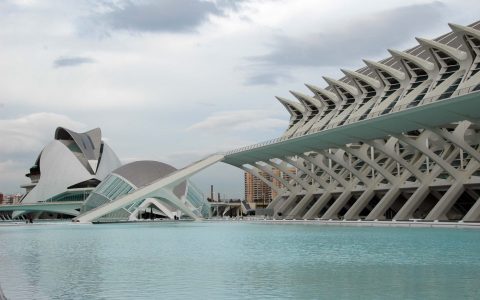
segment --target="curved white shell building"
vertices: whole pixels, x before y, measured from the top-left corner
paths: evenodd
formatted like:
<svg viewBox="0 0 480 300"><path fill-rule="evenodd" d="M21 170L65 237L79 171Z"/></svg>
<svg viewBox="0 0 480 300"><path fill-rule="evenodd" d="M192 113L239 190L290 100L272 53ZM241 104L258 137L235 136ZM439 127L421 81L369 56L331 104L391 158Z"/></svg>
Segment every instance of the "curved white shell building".
<svg viewBox="0 0 480 300"><path fill-rule="evenodd" d="M97 128L83 133L79 133L60 127L56 129L54 139L42 151L26 176L31 179L31 183L23 186L27 192L20 204L36 204L46 202L65 202L84 201L92 190L114 169L118 168L121 164L118 158L111 148L101 139L101 130ZM25 212L17 211L13 214L14 218ZM35 216L39 217L42 212L37 212ZM65 215L71 212L65 211Z"/></svg>

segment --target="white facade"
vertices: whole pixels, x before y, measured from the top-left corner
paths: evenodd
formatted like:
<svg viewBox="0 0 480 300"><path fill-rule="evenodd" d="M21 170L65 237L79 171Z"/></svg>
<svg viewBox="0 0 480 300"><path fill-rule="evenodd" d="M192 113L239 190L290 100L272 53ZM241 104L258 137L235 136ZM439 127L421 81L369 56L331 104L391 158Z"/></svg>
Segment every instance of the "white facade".
<svg viewBox="0 0 480 300"><path fill-rule="evenodd" d="M28 185L27 193L20 203L25 204L30 204L44 202L73 201L81 201L85 200L91 190L110 173L113 169L118 168L121 164L118 158L109 146L101 140L101 132L98 128L81 134L59 127L56 132L55 139L44 148L38 158L35 165L27 176L31 177L32 183ZM23 212L15 212L13 218L19 215Z"/></svg>
<svg viewBox="0 0 480 300"><path fill-rule="evenodd" d="M152 213L157 217L173 219L179 217L185 216L194 219L204 218L209 216L209 205L199 190L188 180L184 180L174 185L171 190L164 188L157 190L155 194L136 198L135 200L117 209L109 211L99 218L94 219L94 221L133 221L142 218L142 214L148 214ZM113 171L94 189L86 200L81 210L82 214L114 202L134 192L152 184L157 181L174 173L177 169L167 164L155 161L137 161L125 165Z"/></svg>
<svg viewBox="0 0 480 300"><path fill-rule="evenodd" d="M311 95L291 91L296 101L276 97L291 115L289 126L281 138L228 152L224 161L241 168L272 186L272 179L260 176L264 171L283 184L282 192L268 205L276 217L289 219L406 220L480 222L480 126L478 115L480 107L480 21L467 27L451 24L452 31L433 40L417 38L419 45L405 51L389 50L391 56L378 62L364 60L366 66L356 71L342 70L345 76L339 79L323 77L327 84L323 89L307 83ZM279 169L286 173L293 166L298 170L287 183L276 177L272 169Z"/></svg>
<svg viewBox="0 0 480 300"><path fill-rule="evenodd" d="M202 169L220 161L236 166L258 178L271 187L275 187L274 179L282 184L268 208L277 218L292 219L356 220L403 220L480 222L480 21L467 27L451 24L452 31L433 40L417 38L419 45L405 51L389 50L391 56L378 62L364 60L366 66L356 71L342 70L345 76L339 79L324 77L327 86L321 88L311 84L306 85L312 95L292 91L295 101L277 97L291 115L290 124L282 137L223 153L214 154L105 205L96 208L76 218L77 222L90 222L137 201L167 192L171 195L173 187ZM290 177L289 181L281 177L273 170L279 170ZM260 174L270 174L268 178Z"/></svg>

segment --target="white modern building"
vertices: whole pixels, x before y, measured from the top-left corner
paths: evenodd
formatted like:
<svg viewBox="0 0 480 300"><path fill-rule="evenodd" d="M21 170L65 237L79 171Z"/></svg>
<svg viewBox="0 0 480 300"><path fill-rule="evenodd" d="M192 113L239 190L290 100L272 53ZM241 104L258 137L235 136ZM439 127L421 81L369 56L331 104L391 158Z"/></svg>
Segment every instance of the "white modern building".
<svg viewBox="0 0 480 300"><path fill-rule="evenodd" d="M274 168L287 172L290 165L299 171L288 181L276 178L284 184L269 206L277 217L290 219L403 220L419 219L426 221L480 221L480 141L478 117L480 108L480 21L467 27L451 24L452 31L432 40L420 38L416 47L403 51L389 49L390 56L378 62L364 59L365 67L357 70L342 70L345 76L338 79L324 77L326 87L307 84L309 94L292 91L294 100L276 97L291 115L289 127L281 138L228 153L225 160L257 176L265 172L275 179ZM264 182L277 189L268 178L263 177Z"/></svg>
<svg viewBox="0 0 480 300"><path fill-rule="evenodd" d="M114 152L101 138L101 130L97 128L83 133L79 133L60 127L55 132L54 139L42 151L26 176L30 178L31 183L21 186L26 189L26 194L19 203L0 206L0 219L16 219L20 218L39 219L73 218L92 209L120 198L152 183L176 171L174 167L160 162L152 161L137 161L122 166L120 161ZM209 216L210 209L201 192L188 180L182 180L171 190L162 189L153 195L138 198L135 202L98 219L98 221L131 221L144 217L167 218L171 219L180 218L201 219Z"/></svg>
<svg viewBox="0 0 480 300"><path fill-rule="evenodd" d="M77 206L85 200L89 194L113 169L118 168L121 164L118 158L111 148L102 140L101 130L97 128L83 133L78 133L62 127L58 127L55 132L54 139L41 152L26 176L30 178L31 182L22 186L27 190L19 206L47 203L68 203L77 202ZM67 204L65 211L58 207L51 210L20 210L13 212L12 217L18 217L25 213L33 214L35 218L45 217L54 218L59 214L74 216L78 214L78 210Z"/></svg>
<svg viewBox="0 0 480 300"><path fill-rule="evenodd" d="M210 207L208 203L204 198L202 193L188 180L184 180L174 187L171 192L164 189L159 190L158 192L147 197L142 197L127 206L118 209L103 216L95 221L112 222L138 220L147 216L153 218L166 218L170 219L183 218L199 219L209 217ZM92 192L86 200L81 210L82 213L86 212L122 197L165 177L176 171L177 169L167 164L155 161L138 161L121 166L115 170L103 181Z"/></svg>
<svg viewBox="0 0 480 300"><path fill-rule="evenodd" d="M417 38L418 46L402 51L389 49L390 56L380 61L364 60L365 66L357 70L342 70L344 77L336 79L325 77L326 86L320 87L307 83L308 93L292 92L294 99L277 98L291 115L290 123L283 137L223 153L217 153L171 174L113 202L96 208L77 217L77 222L90 222L162 189L172 189L191 175L219 161L238 167L260 179L277 194L268 207L276 218L292 219L421 221L480 222L480 21L468 26L450 24L452 31L434 39ZM289 176L288 181L273 170L279 170Z"/></svg>

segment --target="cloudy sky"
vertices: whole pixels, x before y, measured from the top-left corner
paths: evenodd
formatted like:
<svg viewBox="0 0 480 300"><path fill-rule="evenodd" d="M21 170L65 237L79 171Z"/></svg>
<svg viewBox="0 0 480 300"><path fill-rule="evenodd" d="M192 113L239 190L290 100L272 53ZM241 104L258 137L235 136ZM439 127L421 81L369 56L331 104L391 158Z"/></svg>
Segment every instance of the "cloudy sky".
<svg viewBox="0 0 480 300"><path fill-rule="evenodd" d="M275 95L289 97L289 89L307 93L304 82L324 86L321 76L340 77L339 68L362 68L361 58L380 59L387 56L386 48L406 49L415 45L414 36L431 38L448 31L447 22L469 24L479 19L480 4L478 0L423 1L345 0L260 0L256 1L212 0L208 1L184 0L70 0L0 0L0 191L11 193L21 191L19 185L28 181L24 175L44 145L53 139L54 129L60 125L80 132L99 126L106 140L124 162L142 159L160 160L181 167L210 153L234 148L280 136L288 123L288 114L275 99ZM235 168L220 164L195 176L194 180L202 190L208 191L210 183L228 197L241 197L243 193L243 174Z"/></svg>

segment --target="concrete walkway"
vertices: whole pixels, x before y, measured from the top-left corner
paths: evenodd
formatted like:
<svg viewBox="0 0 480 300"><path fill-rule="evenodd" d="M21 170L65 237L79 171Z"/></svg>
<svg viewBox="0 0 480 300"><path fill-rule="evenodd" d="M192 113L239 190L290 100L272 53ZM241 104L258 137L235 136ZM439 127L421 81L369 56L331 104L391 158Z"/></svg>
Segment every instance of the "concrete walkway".
<svg viewBox="0 0 480 300"><path fill-rule="evenodd" d="M480 222L448 222L434 221L435 222L422 221L368 221L326 220L296 220L252 218L245 217L243 219L239 218L233 218L229 219L223 218L213 218L204 221L219 222L248 222L253 223L276 224L295 224L316 225L339 226L362 227L402 227L423 228L427 227L434 228L463 228L480 229Z"/></svg>
<svg viewBox="0 0 480 300"><path fill-rule="evenodd" d="M141 199L150 198L148 197L154 198L163 188L163 191L173 194L172 189L181 182L198 172L211 165L221 161L225 158L223 154L214 154L203 159L193 163L166 176L157 180L152 183L142 187L129 194L123 196L113 201L97 207L78 216L72 220L73 222L84 223L90 223L105 215L135 202ZM179 207L184 213L188 214L189 209L185 207ZM173 202L173 197L169 200L177 205L184 205L178 202ZM192 213L190 216L194 219L199 218Z"/></svg>

